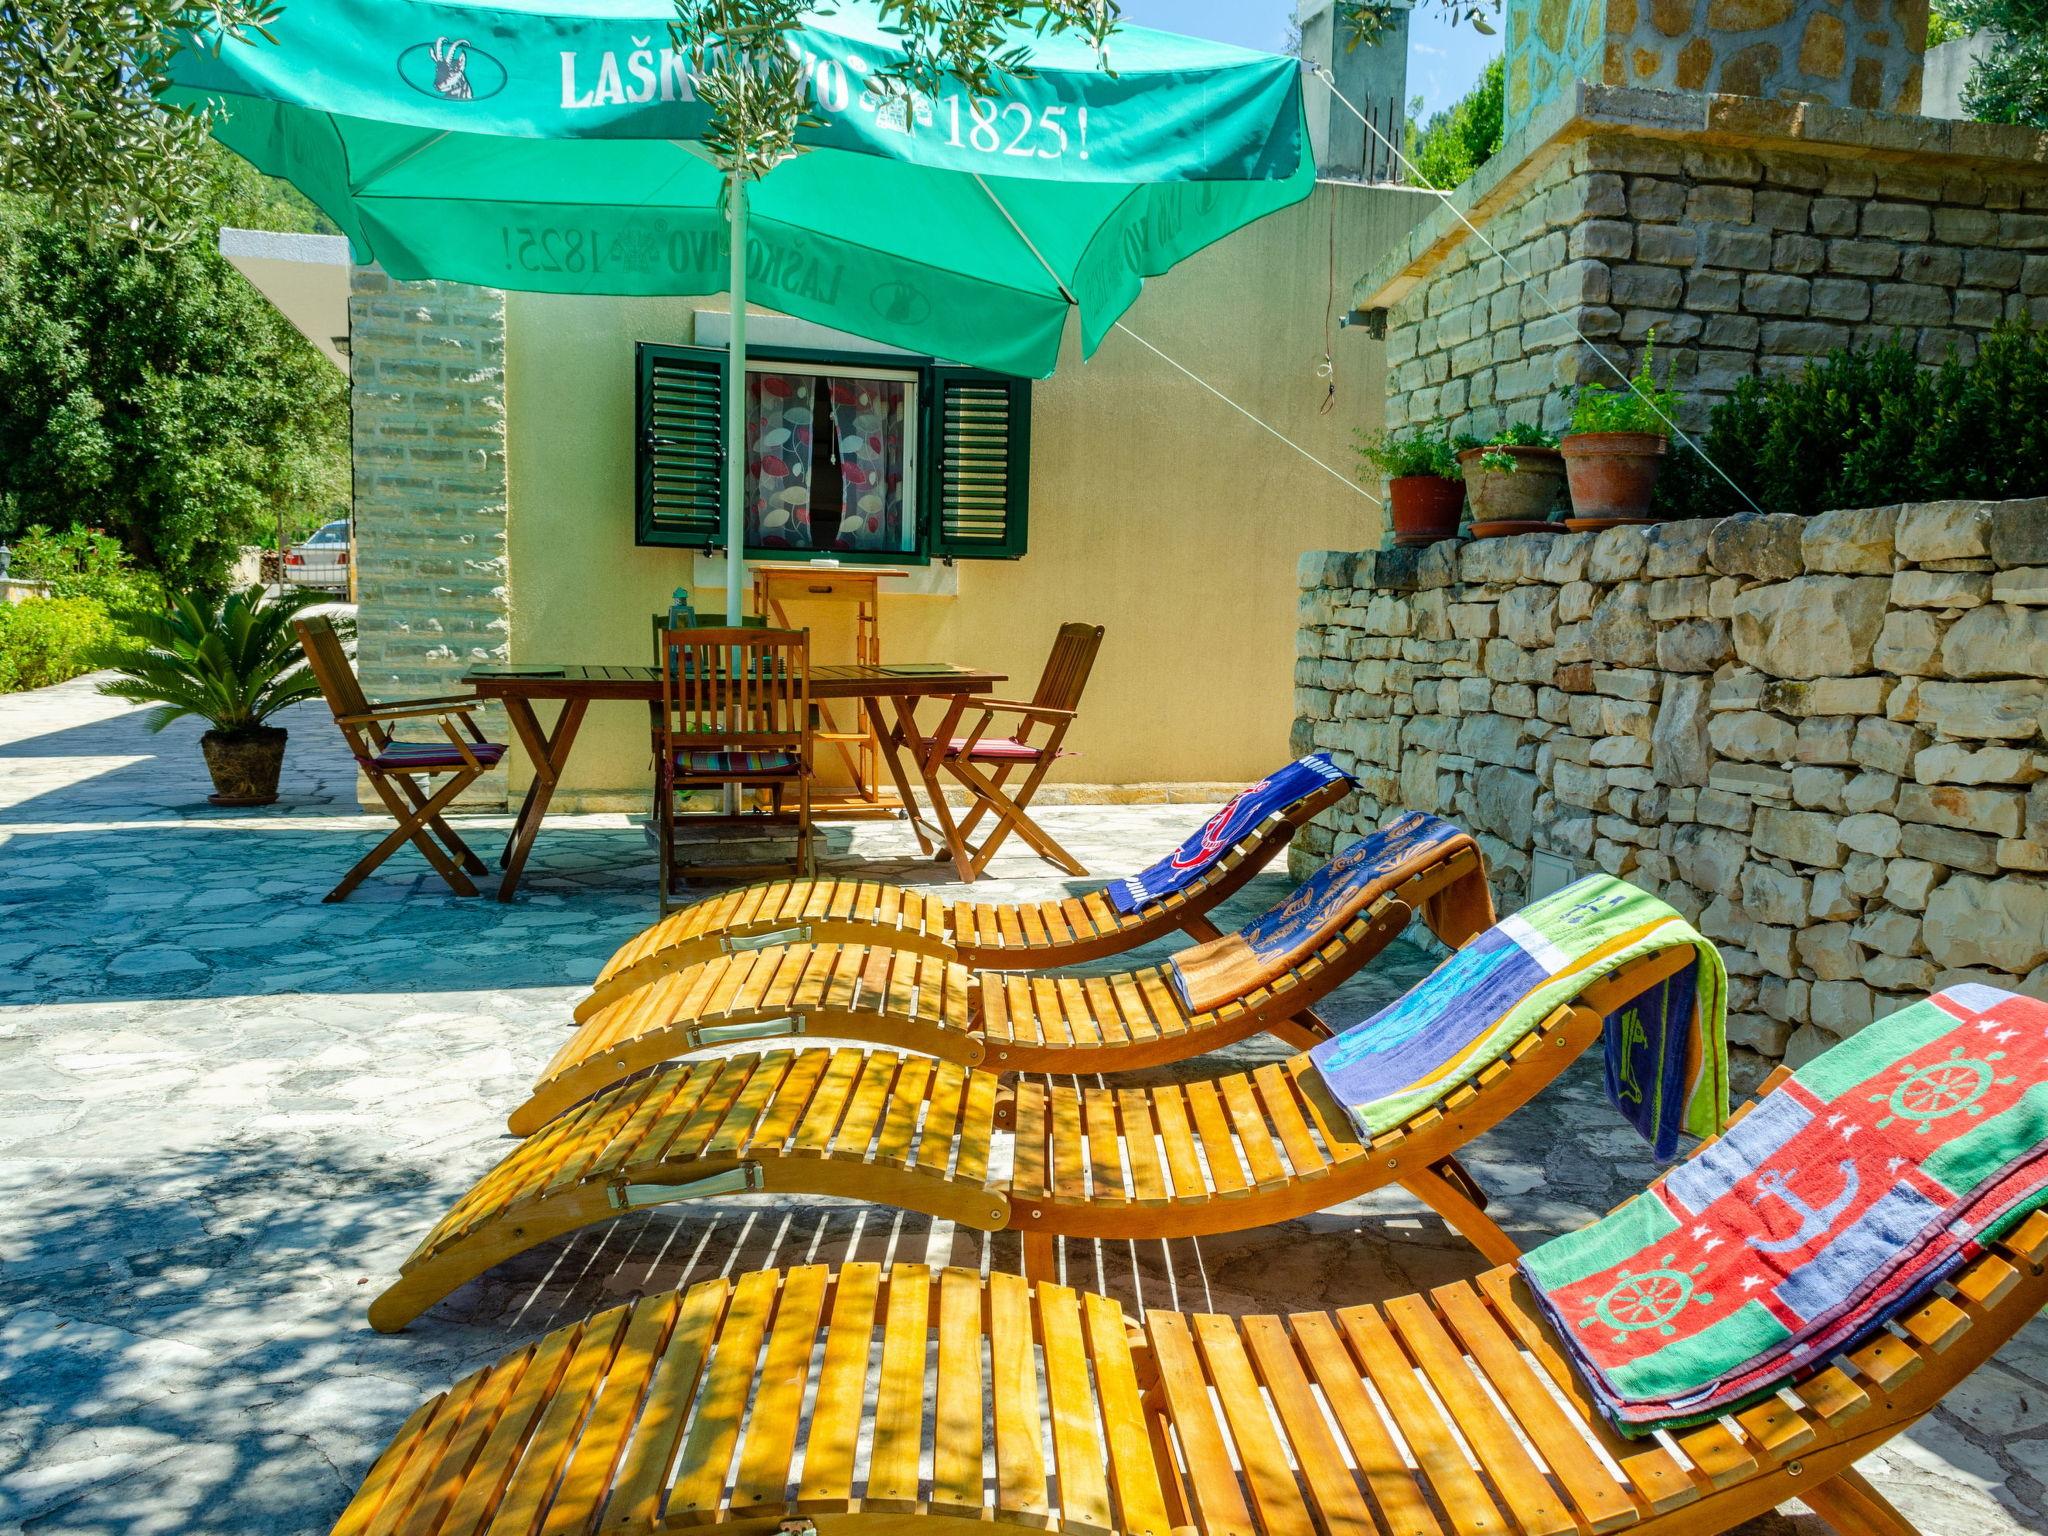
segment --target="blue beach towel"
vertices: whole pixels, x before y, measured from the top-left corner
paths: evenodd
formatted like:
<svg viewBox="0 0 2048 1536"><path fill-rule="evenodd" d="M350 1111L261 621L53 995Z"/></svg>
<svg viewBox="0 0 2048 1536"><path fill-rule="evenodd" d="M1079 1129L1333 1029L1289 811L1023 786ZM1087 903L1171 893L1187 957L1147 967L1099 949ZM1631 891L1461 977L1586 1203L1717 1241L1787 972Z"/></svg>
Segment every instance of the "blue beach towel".
<svg viewBox="0 0 2048 1536"><path fill-rule="evenodd" d="M1170 855L1137 874L1114 882L1106 889L1110 902L1119 913L1129 914L1156 903L1194 883L1216 866L1257 824L1315 794L1332 781L1355 782L1322 752L1295 760L1268 777L1245 788Z"/></svg>

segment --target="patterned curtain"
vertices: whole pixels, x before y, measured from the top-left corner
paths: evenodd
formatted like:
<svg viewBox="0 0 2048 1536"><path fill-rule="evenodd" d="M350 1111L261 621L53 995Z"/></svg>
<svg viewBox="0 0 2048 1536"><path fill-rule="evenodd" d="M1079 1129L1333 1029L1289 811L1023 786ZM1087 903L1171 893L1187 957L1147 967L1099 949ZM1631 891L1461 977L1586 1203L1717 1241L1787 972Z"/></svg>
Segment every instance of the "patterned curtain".
<svg viewBox="0 0 2048 1536"><path fill-rule="evenodd" d="M897 551L904 549L903 502L906 387L904 381L862 378L835 378L830 381L834 433L837 437L845 506L836 536L820 539L821 546L852 550Z"/></svg>
<svg viewBox="0 0 2048 1536"><path fill-rule="evenodd" d="M748 476L753 495L748 509L749 542L762 547L805 549L813 547L810 513L813 446L813 377L806 375L749 372L747 380Z"/></svg>

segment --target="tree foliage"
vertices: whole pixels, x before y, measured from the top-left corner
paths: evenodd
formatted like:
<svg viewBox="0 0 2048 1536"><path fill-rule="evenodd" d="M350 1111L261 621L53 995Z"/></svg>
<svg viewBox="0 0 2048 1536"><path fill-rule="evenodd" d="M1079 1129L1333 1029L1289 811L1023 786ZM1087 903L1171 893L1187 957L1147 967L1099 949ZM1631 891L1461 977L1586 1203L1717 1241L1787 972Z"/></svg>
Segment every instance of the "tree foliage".
<svg viewBox="0 0 2048 1536"><path fill-rule="evenodd" d="M1968 32L1989 31L1999 34L1997 41L1972 72L1963 92L1963 106L1976 120L2048 128L2048 0L1945 0L1945 11Z"/></svg>
<svg viewBox="0 0 2048 1536"><path fill-rule="evenodd" d="M1504 60L1496 55L1469 93L1419 126L1411 117L1405 151L1423 185L1448 192L1462 183L1501 148L1504 129Z"/></svg>
<svg viewBox="0 0 2048 1536"><path fill-rule="evenodd" d="M694 92L711 110L704 143L721 166L758 178L795 152L800 131L821 121L813 106L811 77L792 41L806 14L816 9L815 0L677 0L671 41L689 62ZM1104 58L1119 12L1117 0L880 0L883 27L897 38L903 57L865 77L866 88L878 96L931 97L950 79L977 95L995 94L1002 76L1029 76L1029 44L1016 39L1019 30L1043 35L1074 32L1088 40Z"/></svg>
<svg viewBox="0 0 2048 1536"><path fill-rule="evenodd" d="M346 497L346 380L203 240L166 250L96 237L92 229L0 205L0 538L32 525L100 527L171 584L219 585L240 544L271 538L280 515L295 528L335 515Z"/></svg>
<svg viewBox="0 0 2048 1536"><path fill-rule="evenodd" d="M243 46L261 37L279 12L274 0L209 0L199 11L183 0L0 0L0 54L9 88L0 94L0 193L29 198L82 228L110 230L158 250L187 242L198 229L213 187L207 154L213 110L162 106L172 60L186 46ZM193 36L195 26L208 33L203 43Z"/></svg>

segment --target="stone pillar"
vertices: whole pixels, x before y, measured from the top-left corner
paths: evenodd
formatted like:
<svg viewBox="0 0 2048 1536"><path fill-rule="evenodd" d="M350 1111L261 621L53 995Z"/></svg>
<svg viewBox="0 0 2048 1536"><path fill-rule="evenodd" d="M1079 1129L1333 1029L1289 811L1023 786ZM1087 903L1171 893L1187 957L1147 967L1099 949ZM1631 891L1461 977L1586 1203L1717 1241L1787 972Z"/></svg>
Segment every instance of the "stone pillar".
<svg viewBox="0 0 2048 1536"><path fill-rule="evenodd" d="M374 266L353 269L350 301L354 492L358 611L357 666L364 690L371 698L435 697L459 693L458 678L474 663L507 660L509 631L504 355L506 298L501 291L452 282L395 282ZM465 801L504 805L506 789L503 768L479 781ZM409 723L396 734L412 739L438 739L438 727L430 720ZM494 710L479 718L495 740L507 740L503 716Z"/></svg>
<svg viewBox="0 0 2048 1536"><path fill-rule="evenodd" d="M1398 4L1384 36L1373 46L1346 47L1351 33L1337 0L1310 0L1301 7L1302 57L1329 69L1344 97L1372 120L1386 138L1400 144L1405 117L1409 8ZM1305 106L1319 175L1329 178L1375 181L1400 179L1391 151L1318 79L1304 81Z"/></svg>
<svg viewBox="0 0 2048 1536"><path fill-rule="evenodd" d="M1743 96L1908 113L1919 111L1929 0L1507 0L1506 132L1511 136L1576 79L1607 85Z"/></svg>

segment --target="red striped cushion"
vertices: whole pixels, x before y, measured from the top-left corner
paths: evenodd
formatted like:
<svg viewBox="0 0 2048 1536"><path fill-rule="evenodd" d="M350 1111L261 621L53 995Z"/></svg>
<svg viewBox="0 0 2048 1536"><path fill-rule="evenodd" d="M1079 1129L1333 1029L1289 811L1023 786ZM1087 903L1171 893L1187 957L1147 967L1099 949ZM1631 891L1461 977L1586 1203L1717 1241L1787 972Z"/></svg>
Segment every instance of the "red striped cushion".
<svg viewBox="0 0 2048 1536"><path fill-rule="evenodd" d="M685 773L718 774L795 774L800 766L798 755L781 751L729 750L686 750L677 752L677 768Z"/></svg>
<svg viewBox="0 0 2048 1536"><path fill-rule="evenodd" d="M426 771L467 767L461 752L450 742L409 742L393 741L371 761L371 766L381 770ZM477 763L486 768L494 766L508 749L503 743L469 743L469 750Z"/></svg>

